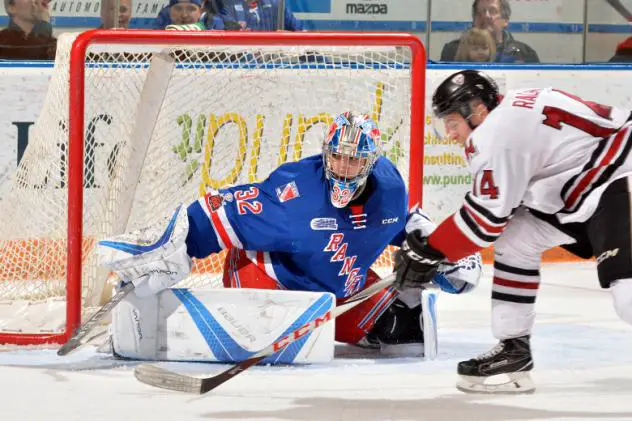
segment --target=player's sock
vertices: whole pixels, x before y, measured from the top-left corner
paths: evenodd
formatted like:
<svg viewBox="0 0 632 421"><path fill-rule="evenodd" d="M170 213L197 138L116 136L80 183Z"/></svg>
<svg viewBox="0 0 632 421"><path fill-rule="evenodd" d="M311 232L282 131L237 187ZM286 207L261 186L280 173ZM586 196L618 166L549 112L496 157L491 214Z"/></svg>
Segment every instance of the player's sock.
<svg viewBox="0 0 632 421"><path fill-rule="evenodd" d="M469 393L533 393L535 387L528 372L534 367L530 346L530 335L520 337L502 340L490 350L476 357L458 364L458 374L462 377L456 385L459 390ZM488 383L487 380L502 374L510 379L508 381Z"/></svg>

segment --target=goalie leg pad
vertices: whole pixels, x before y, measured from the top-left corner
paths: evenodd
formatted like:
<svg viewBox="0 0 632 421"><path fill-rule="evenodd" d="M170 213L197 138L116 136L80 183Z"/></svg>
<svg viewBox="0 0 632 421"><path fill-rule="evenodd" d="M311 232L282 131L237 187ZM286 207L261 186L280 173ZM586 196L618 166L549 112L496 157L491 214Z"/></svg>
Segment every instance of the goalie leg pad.
<svg viewBox="0 0 632 421"><path fill-rule="evenodd" d="M394 357L411 357L422 356L427 360L432 360L436 358L438 348L436 304L439 290L434 288L431 289L407 289L401 292L396 300L381 317L376 323L373 330L367 336L368 343L375 343L383 355Z"/></svg>
<svg viewBox="0 0 632 421"><path fill-rule="evenodd" d="M438 336L437 313L437 301L439 293L439 290L432 288L422 289L421 294L422 316L422 321L424 344L424 358L427 360L434 360L438 353Z"/></svg>
<svg viewBox="0 0 632 421"><path fill-rule="evenodd" d="M330 293L250 289L226 289L204 290L168 289L154 296L143 298L132 296L114 309L112 329L114 354L127 358L149 360L213 362L237 362L248 358L263 348L314 320L325 321L335 304L335 297ZM263 363L317 363L328 362L333 359L334 343L334 323L326 323L319 329L312 332L295 331L298 341L265 359Z"/></svg>

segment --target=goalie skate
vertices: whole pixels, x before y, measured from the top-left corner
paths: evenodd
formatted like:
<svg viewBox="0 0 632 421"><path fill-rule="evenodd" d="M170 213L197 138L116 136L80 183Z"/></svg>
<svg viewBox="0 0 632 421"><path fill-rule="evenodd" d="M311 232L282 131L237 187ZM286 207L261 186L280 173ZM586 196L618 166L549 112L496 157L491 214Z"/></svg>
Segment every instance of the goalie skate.
<svg viewBox="0 0 632 421"><path fill-rule="evenodd" d="M531 354L528 335L522 337L502 340L493 348L487 352L467 361L463 361L458 364L458 373L461 377L457 384L457 389L466 393L513 394L533 393L536 389L529 372L533 368L533 360Z"/></svg>

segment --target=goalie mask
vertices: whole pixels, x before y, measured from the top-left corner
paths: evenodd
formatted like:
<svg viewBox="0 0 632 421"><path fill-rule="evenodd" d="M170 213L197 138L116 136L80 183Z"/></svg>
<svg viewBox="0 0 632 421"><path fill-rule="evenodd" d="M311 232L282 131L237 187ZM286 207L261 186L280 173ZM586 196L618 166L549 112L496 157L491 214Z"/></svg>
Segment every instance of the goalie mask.
<svg viewBox="0 0 632 421"><path fill-rule="evenodd" d="M351 200L359 195L381 152L380 132L375 122L365 114L359 114L351 112L346 112L335 117L323 144L323 160L325 168L325 174L329 184L331 202L335 207L340 208L346 207Z"/></svg>

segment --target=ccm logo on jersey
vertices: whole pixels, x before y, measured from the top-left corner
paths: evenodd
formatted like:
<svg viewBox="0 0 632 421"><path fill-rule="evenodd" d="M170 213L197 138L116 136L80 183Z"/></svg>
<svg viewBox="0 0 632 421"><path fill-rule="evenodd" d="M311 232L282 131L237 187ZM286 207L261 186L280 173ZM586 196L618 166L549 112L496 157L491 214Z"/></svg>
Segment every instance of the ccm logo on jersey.
<svg viewBox="0 0 632 421"><path fill-rule="evenodd" d="M597 258L597 264L601 263L605 260L609 258L617 256L618 252L619 252L619 248L614 248L616 249L608 250L600 254Z"/></svg>
<svg viewBox="0 0 632 421"><path fill-rule="evenodd" d="M281 203L294 199L301 196L300 195L296 184L293 180L292 182L286 184L278 187L275 189L278 198Z"/></svg>
<svg viewBox="0 0 632 421"><path fill-rule="evenodd" d="M337 222L335 218L313 218L310 222L310 228L313 230L338 230Z"/></svg>
<svg viewBox="0 0 632 421"><path fill-rule="evenodd" d="M382 222L380 222L384 225L385 224L392 224L398 222L399 217L393 217L395 218L390 218L382 219Z"/></svg>

